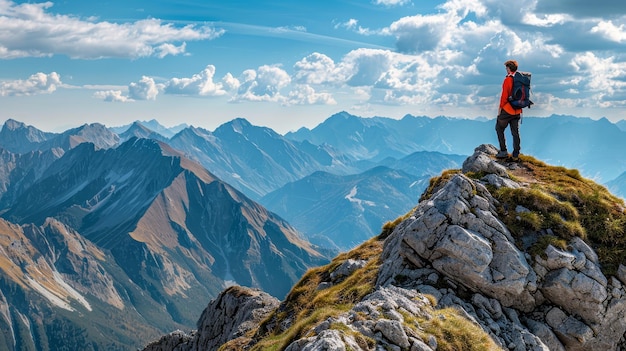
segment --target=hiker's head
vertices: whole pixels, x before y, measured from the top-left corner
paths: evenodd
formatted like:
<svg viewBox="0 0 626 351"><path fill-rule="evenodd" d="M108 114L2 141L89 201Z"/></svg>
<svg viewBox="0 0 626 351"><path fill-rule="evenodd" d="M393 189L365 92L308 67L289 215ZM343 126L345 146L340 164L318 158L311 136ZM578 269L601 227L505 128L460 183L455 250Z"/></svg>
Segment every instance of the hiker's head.
<svg viewBox="0 0 626 351"><path fill-rule="evenodd" d="M504 63L504 65L512 72L516 72L518 67L517 61L513 60L509 60Z"/></svg>

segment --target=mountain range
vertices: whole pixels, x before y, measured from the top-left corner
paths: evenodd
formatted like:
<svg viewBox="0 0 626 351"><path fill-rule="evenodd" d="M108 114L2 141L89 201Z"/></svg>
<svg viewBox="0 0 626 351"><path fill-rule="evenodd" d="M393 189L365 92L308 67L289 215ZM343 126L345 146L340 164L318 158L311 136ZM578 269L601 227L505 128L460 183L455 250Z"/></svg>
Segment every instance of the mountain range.
<svg viewBox="0 0 626 351"><path fill-rule="evenodd" d="M78 350L91 345L107 349L127 349L138 346L137 338L156 334L160 331L192 325L195 311L227 285L236 284L259 287L276 296L283 296L307 269L327 261L326 256L311 245L290 225L166 144L155 140L134 137L116 147L100 148L89 142L83 142L51 156L48 151L31 151L25 154L13 154L6 150L1 168L8 171L4 183L7 190L1 194L2 238L2 308L6 317L0 321L6 333L1 348L28 349L27 344L38 350L59 350L63 346ZM47 168L35 162L22 162L23 158L42 158ZM38 150L55 138L35 142Z"/></svg>
<svg viewBox="0 0 626 351"><path fill-rule="evenodd" d="M0 215L2 219L1 292L0 303L4 333L0 343L10 349L55 349L61 342L57 335L69 335L63 343L110 349L137 348L137 336L144 340L165 331L192 326L198 309L225 287L234 284L260 288L281 299L308 268L324 263L337 252L347 250L377 234L385 223L414 208L424 190L433 186L431 178L447 169L457 169L476 144L495 139L492 121L406 116L400 120L382 117L364 118L339 112L315 128L280 135L269 128L256 126L241 118L225 123L214 131L182 125L175 130L140 122L111 129L95 122L60 133L48 133L14 120L6 121L0 132ZM582 175L604 182L618 195L626 194L623 181L625 159L616 152L626 140L619 124L565 116L522 119L522 152L535 155L557 165L578 166Z"/></svg>
<svg viewBox="0 0 626 351"><path fill-rule="evenodd" d="M420 151L398 160L389 157L379 162L380 165L358 174L341 176L322 171L316 172L297 181L288 184L266 195L258 201L283 217L306 234L311 241L319 245L328 246L336 245L339 250L345 250L353 247L377 234L384 223L395 219L398 213L405 213L412 208L422 192L429 185L429 179L444 169L458 168L465 157L458 155L448 155L435 152Z"/></svg>
<svg viewBox="0 0 626 351"><path fill-rule="evenodd" d="M311 130L304 128L292 133L287 133L284 137L294 140L308 140L314 144L328 144L341 153L360 160L378 160L390 156L397 158L416 151L437 151L449 154L471 155L474 146L485 142L497 144L494 120L474 120L443 117L432 118L407 115L399 120L383 117L363 118L343 112L332 116ZM626 170L626 159L618 151L626 146L625 132L617 125L605 119L596 120L567 116L554 115L546 118L523 117L520 126L522 153L538 157L552 164L580 169L583 175L603 183L615 179ZM511 148L510 134L507 129L506 135Z"/></svg>

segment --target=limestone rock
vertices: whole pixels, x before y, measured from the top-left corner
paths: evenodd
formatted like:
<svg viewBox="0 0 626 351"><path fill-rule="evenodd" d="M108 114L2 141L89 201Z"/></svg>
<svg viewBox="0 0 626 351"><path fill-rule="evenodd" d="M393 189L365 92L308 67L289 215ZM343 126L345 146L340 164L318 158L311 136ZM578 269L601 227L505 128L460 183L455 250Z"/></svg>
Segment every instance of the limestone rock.
<svg viewBox="0 0 626 351"><path fill-rule="evenodd" d="M616 278L609 279L601 273L597 253L579 237L569 240L567 251L548 245L544 257L532 257L519 249L505 225L501 222L495 209L497 204L485 186L518 188L526 186L512 180L507 174L507 168L492 158L498 150L488 145L482 145L463 163L463 173L485 174L480 180L472 179L463 174L456 174L428 198L420 203L407 219L398 224L386 240L382 257L384 261L379 273L377 284L381 286L399 285L423 289L433 284L428 277L430 269L442 275L449 289L434 289L441 305L453 306L464 312L478 323L505 347L511 350L551 349L558 350L616 350L626 331L626 292L623 285L626 280L626 268L621 265ZM471 302L460 298L457 292L467 295L467 291L475 294ZM412 277L408 280L398 281L397 276Z"/></svg>
<svg viewBox="0 0 626 351"><path fill-rule="evenodd" d="M236 286L232 286L223 291L218 297L210 302L198 321L198 330L187 335L179 331L167 335L145 347L143 351L187 351L216 350L227 341L237 338L254 328L270 313L278 307L279 301L275 298L259 290Z"/></svg>

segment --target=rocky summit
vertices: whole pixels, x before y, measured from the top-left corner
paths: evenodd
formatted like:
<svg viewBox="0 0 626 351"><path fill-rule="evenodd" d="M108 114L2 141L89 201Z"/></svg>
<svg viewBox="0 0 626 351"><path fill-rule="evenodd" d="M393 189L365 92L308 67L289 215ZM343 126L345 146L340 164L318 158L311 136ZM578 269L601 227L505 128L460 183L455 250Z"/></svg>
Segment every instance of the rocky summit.
<svg viewBox="0 0 626 351"><path fill-rule="evenodd" d="M625 247L626 215L623 201L573 170L548 165L530 156L521 156L518 161L495 159L497 149L491 145L480 145L459 170L450 170L433 179L415 208L395 221L385 224L380 235L337 257L328 265L309 270L280 304L259 301L261 293L247 288L229 288L211 303L198 322L198 330L188 333L177 331L151 344L146 350L200 350L189 346L204 338L215 340L210 350L408 350L412 351L451 350L622 350L626 348L626 289ZM236 301L237 307L224 307L224 301ZM250 316L257 316L255 327L250 327Z"/></svg>

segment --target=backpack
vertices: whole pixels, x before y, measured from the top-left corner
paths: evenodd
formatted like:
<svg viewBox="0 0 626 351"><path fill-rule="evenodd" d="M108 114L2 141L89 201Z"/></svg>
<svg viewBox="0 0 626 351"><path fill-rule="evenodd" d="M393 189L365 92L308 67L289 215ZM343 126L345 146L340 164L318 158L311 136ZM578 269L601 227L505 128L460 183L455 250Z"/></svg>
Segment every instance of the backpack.
<svg viewBox="0 0 626 351"><path fill-rule="evenodd" d="M531 73L527 72L521 72L517 71L513 76L513 81L512 94L508 98L508 100L513 107L519 109L526 107L530 108L530 106L534 104L529 98L530 96L530 89Z"/></svg>

